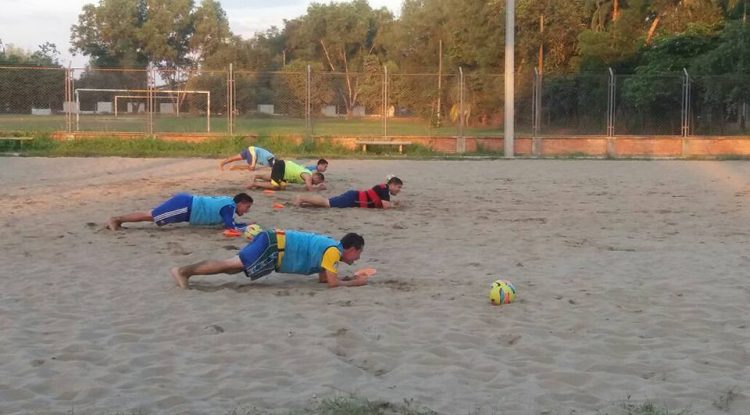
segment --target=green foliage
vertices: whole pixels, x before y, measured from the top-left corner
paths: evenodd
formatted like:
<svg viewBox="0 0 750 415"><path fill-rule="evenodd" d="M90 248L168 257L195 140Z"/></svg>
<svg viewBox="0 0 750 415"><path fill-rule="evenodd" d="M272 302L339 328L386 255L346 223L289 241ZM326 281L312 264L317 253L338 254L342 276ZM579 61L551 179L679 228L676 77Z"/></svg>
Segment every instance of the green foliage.
<svg viewBox="0 0 750 415"><path fill-rule="evenodd" d="M393 20L393 16L384 9L373 10L365 0L355 0L347 3L311 4L306 15L287 23L284 32L290 57L295 60L312 61L320 62L326 69L339 74L329 84L335 92L338 102L327 102L345 108L347 116L352 116L355 107L371 96L372 66L379 67L377 56L379 52L376 41L380 27ZM360 71L365 75L359 76Z"/></svg>
<svg viewBox="0 0 750 415"><path fill-rule="evenodd" d="M143 68L152 65L162 70L162 76L174 83L174 76L170 71L187 68L201 62L213 53L217 53L231 35L226 16L219 3L213 0L203 0L200 6L196 8L192 0L114 0L100 2L99 5L88 4L84 6L76 24L71 27L71 51L90 57L92 65L96 67L122 67Z"/></svg>
<svg viewBox="0 0 750 415"><path fill-rule="evenodd" d="M276 113L300 120L306 115L306 67L311 64L314 80L309 90L313 115L329 104L352 119L356 108L362 105L369 116L383 113L383 66L388 67L388 110L402 117L420 117L429 127L409 130L418 133L444 132L450 113L466 115L469 128L499 129L501 124L503 47L505 2L501 0L405 0L398 20L386 8L374 9L364 0L311 4L304 15L247 39L232 34L220 0L145 0L108 0L84 6L71 33L72 51L89 56L94 67L156 67L171 87L210 90L213 113L226 113L226 68L235 63L236 115L259 117L258 104L274 104ZM580 0L560 1L518 0L516 14L517 107L528 107L531 94L531 72L537 65L541 46L546 88L543 103L549 110L546 121L565 120L570 131L601 132L601 120L593 116L604 92L600 84L586 78L589 74L604 75L610 66L618 74L633 74L618 85L618 125L660 125L646 118L674 119L681 100L679 80L683 66L695 79L694 114L697 131L722 131L727 122L746 130L741 108L750 92L745 76L750 74L750 29L740 21L744 12L742 0ZM27 113L31 107L62 109L62 73L19 76L0 71L0 92L14 96L10 99L0 96L0 112ZM116 72L87 71L76 80L76 87L145 89L146 72ZM57 65L57 52L53 44L45 44L33 55L5 47L0 55L0 64ZM96 101L108 101L106 94L82 94L82 109L91 109ZM465 73L464 107L459 108L458 67ZM198 100L186 98L195 114L206 110ZM574 73L587 75L574 82L566 77ZM27 93L44 87L49 85L50 93ZM673 125L651 131L673 132ZM544 17L544 31L540 30L540 17ZM441 78L435 75L442 62ZM708 75L727 75L718 80ZM23 84L23 91L12 88Z"/></svg>
<svg viewBox="0 0 750 415"><path fill-rule="evenodd" d="M59 68L59 51L54 43L46 42L39 46L38 50L33 53L16 47L12 44L4 44L0 39L0 66L13 65L17 65L41 67L52 67Z"/></svg>
<svg viewBox="0 0 750 415"><path fill-rule="evenodd" d="M346 148L327 139L320 139L297 141L291 140L286 136L266 136L253 140L240 137L226 137L195 143L176 141L169 141L151 138L127 139L103 136L98 138L92 138L72 140L55 140L43 135L29 141L25 141L22 145L10 140L0 141L0 152L18 152L27 156L83 156L164 157L207 157L216 158L238 153L242 148L252 144L267 148L282 157L297 156L317 157L360 156L360 151ZM423 146L413 145L405 147L405 153L411 156L425 157L437 154ZM381 154L377 152L373 155Z"/></svg>
<svg viewBox="0 0 750 415"><path fill-rule="evenodd" d="M58 141L47 137L38 137L23 146L20 150L24 155L65 156L116 156L139 157L218 157L237 152L237 149L242 147L242 138L227 138L207 141L199 143L178 142L147 138L137 139L126 139L107 137L73 140ZM6 144L0 142L0 149Z"/></svg>

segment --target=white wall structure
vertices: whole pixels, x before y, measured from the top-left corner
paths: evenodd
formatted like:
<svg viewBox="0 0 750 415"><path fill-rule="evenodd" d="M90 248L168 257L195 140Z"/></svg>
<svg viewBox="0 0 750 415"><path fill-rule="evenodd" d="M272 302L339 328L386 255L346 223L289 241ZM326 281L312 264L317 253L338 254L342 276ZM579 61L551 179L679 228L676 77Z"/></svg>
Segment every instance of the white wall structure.
<svg viewBox="0 0 750 415"><path fill-rule="evenodd" d="M31 114L34 115L46 116L47 115L52 115L52 110L49 108L32 108L31 110Z"/></svg>
<svg viewBox="0 0 750 415"><path fill-rule="evenodd" d="M269 114L272 115L276 112L274 112L275 109L273 104L258 104L257 109L259 113Z"/></svg>
<svg viewBox="0 0 750 415"><path fill-rule="evenodd" d="M321 108L321 113L323 116L330 117L337 117L336 106L332 105L326 105Z"/></svg>
<svg viewBox="0 0 750 415"><path fill-rule="evenodd" d="M97 102L96 111L96 113L101 114L108 113L106 114L113 113L113 107L112 102Z"/></svg>
<svg viewBox="0 0 750 415"><path fill-rule="evenodd" d="M159 113L164 114L174 114L177 112L176 109L176 105L172 102L166 102L164 103L159 103Z"/></svg>

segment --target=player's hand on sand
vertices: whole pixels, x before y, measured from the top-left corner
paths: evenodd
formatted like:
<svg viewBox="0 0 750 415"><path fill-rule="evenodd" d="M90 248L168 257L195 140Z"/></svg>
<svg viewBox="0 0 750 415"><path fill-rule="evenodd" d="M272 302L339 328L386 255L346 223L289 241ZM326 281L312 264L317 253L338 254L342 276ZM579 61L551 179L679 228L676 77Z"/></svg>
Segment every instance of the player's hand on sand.
<svg viewBox="0 0 750 415"><path fill-rule="evenodd" d="M359 275L355 275L353 279L356 283L356 285L367 285L370 277L370 275L365 274L361 274Z"/></svg>

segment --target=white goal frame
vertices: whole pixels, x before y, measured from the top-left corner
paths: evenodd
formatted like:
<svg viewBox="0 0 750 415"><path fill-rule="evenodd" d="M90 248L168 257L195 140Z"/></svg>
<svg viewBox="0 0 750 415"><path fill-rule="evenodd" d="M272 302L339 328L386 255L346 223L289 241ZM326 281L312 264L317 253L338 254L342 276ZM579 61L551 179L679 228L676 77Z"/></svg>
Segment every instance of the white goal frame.
<svg viewBox="0 0 750 415"><path fill-rule="evenodd" d="M171 94L184 94L189 93L202 94L206 94L206 124L207 132L210 132L210 116L211 112L210 101L210 91L202 90L166 90L144 89L113 89L91 88L76 88L74 91L76 107L76 131L79 131L80 109L80 92L108 92L132 94L133 93L146 93L151 94L152 98L158 98L157 94L162 94L166 93ZM153 114L153 106L151 111Z"/></svg>

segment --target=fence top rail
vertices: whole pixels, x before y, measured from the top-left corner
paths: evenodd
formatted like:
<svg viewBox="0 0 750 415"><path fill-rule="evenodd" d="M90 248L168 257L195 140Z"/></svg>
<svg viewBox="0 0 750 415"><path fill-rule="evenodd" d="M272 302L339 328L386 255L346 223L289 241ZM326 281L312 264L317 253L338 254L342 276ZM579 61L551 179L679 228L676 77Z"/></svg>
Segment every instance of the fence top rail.
<svg viewBox="0 0 750 415"><path fill-rule="evenodd" d="M67 69L65 68L55 67L33 66L11 66L3 65L5 66L0 66L0 69L23 70L57 70L64 71Z"/></svg>
<svg viewBox="0 0 750 415"><path fill-rule="evenodd" d="M210 94L210 91L202 90L167 90L155 89L151 90L147 89L115 89L81 88L76 88L75 91L86 92L147 92L151 91L154 93L199 93Z"/></svg>
<svg viewBox="0 0 750 415"><path fill-rule="evenodd" d="M84 67L73 67L69 68L26 65L0 65L0 69L17 70L57 70L61 71L70 70L76 72L148 72L153 69L146 68L106 68ZM684 77L683 71L667 72L643 74L633 73L614 73L614 77L665 78ZM227 69L187 69L183 70L167 69L154 69L153 70L162 73L213 74L222 75L226 74ZM576 74L544 74L545 79L570 79L608 76L608 72L595 73L585 72ZM235 67L232 71L236 74L247 74L292 75L307 74L306 71L293 72L283 71L263 71L239 69ZM458 71L454 72L445 72L441 74L437 72L428 73L424 72L403 73L395 72L389 72L389 76L439 76L448 77L458 75ZM691 78L699 77L704 78L744 78L750 75L743 73L726 73L722 74L691 74ZM382 71L370 73L364 72L336 72L316 71L315 74L332 75L351 75L355 76L368 75L382 75ZM504 77L502 73L476 73L472 72L468 75L475 76Z"/></svg>
<svg viewBox="0 0 750 415"><path fill-rule="evenodd" d="M283 71L258 71L233 69L235 75L241 74L266 75L307 75L307 72L303 71L299 72ZM312 73L318 75L329 75L344 76L348 75L355 76L380 76L384 74L381 72L335 72L317 71ZM434 77L438 76L447 77L451 77L458 76L458 72L453 73L449 72L441 74L436 72L432 73L406 73L390 72L389 70L388 76L430 76ZM481 76L498 77L503 77L503 74L495 74L485 73ZM473 74L473 76L477 76L481 74Z"/></svg>
<svg viewBox="0 0 750 415"><path fill-rule="evenodd" d="M149 69L143 68L140 69L136 68L102 68L86 67L81 68L69 68L73 71L78 72L84 71L82 72L145 72L149 72Z"/></svg>

